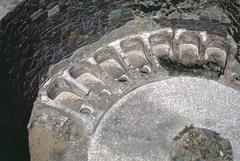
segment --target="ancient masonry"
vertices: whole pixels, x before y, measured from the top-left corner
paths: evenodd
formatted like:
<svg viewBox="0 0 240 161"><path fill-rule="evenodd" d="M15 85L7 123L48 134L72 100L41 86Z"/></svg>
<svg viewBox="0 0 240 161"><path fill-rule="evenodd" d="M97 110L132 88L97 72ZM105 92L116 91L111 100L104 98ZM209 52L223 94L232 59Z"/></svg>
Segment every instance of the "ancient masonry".
<svg viewBox="0 0 240 161"><path fill-rule="evenodd" d="M125 1L53 1L49 2L42 0L38 2L28 0L21 3L13 12L9 14L1 21L0 43L2 74L6 78L5 87L1 90L1 94L11 89L10 96L14 96L19 99L20 105L33 108L28 126L31 160L99 161L106 160L116 161L169 160L172 147L172 141L183 128L192 124L202 128L207 128L218 132L230 141L234 160L240 160L240 121L238 117L240 113L240 69L238 45L239 33L236 28L238 21L233 15L219 7L221 3L209 2L193 3L194 8L189 7L187 3L179 3L175 9L167 2L155 7L148 1L133 2ZM155 8L151 12L143 13L146 6ZM17 52L21 55L15 57L10 55ZM226 3L232 5L236 8L240 4Z"/></svg>

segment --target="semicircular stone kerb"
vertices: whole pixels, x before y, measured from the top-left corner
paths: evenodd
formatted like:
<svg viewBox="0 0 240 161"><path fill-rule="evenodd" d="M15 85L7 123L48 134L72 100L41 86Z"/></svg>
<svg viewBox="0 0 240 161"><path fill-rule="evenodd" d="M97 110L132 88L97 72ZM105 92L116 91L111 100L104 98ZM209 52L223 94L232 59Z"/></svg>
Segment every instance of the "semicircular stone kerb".
<svg viewBox="0 0 240 161"><path fill-rule="evenodd" d="M133 68L141 68L145 65L149 64L148 57L147 59L144 43L140 37L136 37L132 38L127 38L127 39L122 41L120 45L121 45L122 50L125 54L127 57L130 63Z"/></svg>
<svg viewBox="0 0 240 161"><path fill-rule="evenodd" d="M179 62L185 65L192 65L197 64L199 59L200 59L199 48L200 50L200 39L198 33L194 32L187 31L181 35L180 35L177 43L175 47L176 51L179 55Z"/></svg>
<svg viewBox="0 0 240 161"><path fill-rule="evenodd" d="M112 49L109 47L105 47L99 50L94 53L93 57L98 64L101 70L106 72L113 78L117 78L124 74L126 71L124 64L124 63L121 57L121 53L119 53L119 51Z"/></svg>
<svg viewBox="0 0 240 161"><path fill-rule="evenodd" d="M149 40L151 47L153 53L157 59L162 57L171 55L171 57L173 53L172 48L172 43L173 33L172 29L168 28L170 29L163 30L151 35L149 38Z"/></svg>
<svg viewBox="0 0 240 161"><path fill-rule="evenodd" d="M205 60L208 62L216 63L218 65L223 68L225 65L227 57L227 53L226 49L228 49L228 45L224 42L223 38L218 37L214 36L212 36L209 40L209 42L206 49L205 54Z"/></svg>

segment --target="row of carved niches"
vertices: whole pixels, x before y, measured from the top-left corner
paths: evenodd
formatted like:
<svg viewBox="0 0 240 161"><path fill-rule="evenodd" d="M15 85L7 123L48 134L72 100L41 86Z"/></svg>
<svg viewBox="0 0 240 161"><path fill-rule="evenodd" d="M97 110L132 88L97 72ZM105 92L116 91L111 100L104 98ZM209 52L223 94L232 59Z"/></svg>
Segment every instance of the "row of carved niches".
<svg viewBox="0 0 240 161"><path fill-rule="evenodd" d="M163 28L160 28L149 31L142 31L135 34L125 36L108 43L104 43L98 42L92 45L93 50L98 46L99 47L87 56L82 55L86 48L78 49L70 59L70 63L66 65L49 80L44 84L39 93L39 103L46 105L56 110L64 115L71 117L77 121L81 118L83 124L87 124L89 133L93 130L92 120L99 119L109 105L115 100L123 94L147 82L168 77L183 75L200 76L211 79L218 80L218 79L231 81L235 78L232 70L234 66L234 60L236 52L236 44L229 34L225 37L215 35L202 31L182 29ZM122 31L117 31L101 40L115 35ZM92 117L85 117L86 112ZM104 44L100 48L98 44Z"/></svg>
<svg viewBox="0 0 240 161"><path fill-rule="evenodd" d="M137 88L148 83L178 76L190 75L224 82L224 83L235 82L236 73L233 70L237 47L235 42L231 36L227 34L220 34L192 28L161 27L157 22L150 20L144 21L131 21L124 26L112 32L98 41L90 45L85 46L76 50L72 56L55 65L50 69L49 74L50 79L41 86L33 111L32 118L29 124L29 130L41 121L44 126L51 127L54 122L60 124L69 119L73 125L71 127L81 127L81 129L76 128L72 129L81 132L82 139L82 145L84 145L94 132L99 122L111 105L124 95ZM58 131L53 128L52 132ZM75 138L74 136L69 138Z"/></svg>

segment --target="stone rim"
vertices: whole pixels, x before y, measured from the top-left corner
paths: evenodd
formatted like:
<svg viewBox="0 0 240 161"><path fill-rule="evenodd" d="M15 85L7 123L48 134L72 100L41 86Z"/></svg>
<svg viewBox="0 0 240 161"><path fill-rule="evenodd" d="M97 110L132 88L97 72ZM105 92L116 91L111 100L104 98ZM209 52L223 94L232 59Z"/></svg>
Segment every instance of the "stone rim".
<svg viewBox="0 0 240 161"><path fill-rule="evenodd" d="M162 67L158 59L166 56L175 64L181 64L187 67L197 65L202 66L209 62L214 62L221 70L221 77L211 78L212 79L217 79L227 84L232 81L233 73L231 69L236 52L236 45L233 39L229 36L223 37L192 29L182 29L160 28L157 24L149 31L149 24L153 25L151 21L137 22L132 22L120 29L115 31L92 45L78 49L68 60L63 60L49 71L51 77L48 81L44 83L39 92L39 95L35 103L30 122L29 123L29 133L32 128L36 127L35 123L42 119L45 108L53 112L54 111L59 114L57 117L62 117L63 120L71 120L84 129L84 133L82 138L79 142L75 140L77 144L83 144L85 149L87 146L88 142L102 117L106 111L115 101L134 89L150 82L170 78L169 71ZM185 49L193 49L193 54L198 56L187 62L184 56L185 50L181 50L186 46L190 46ZM209 47L213 51L216 47L217 51L221 50L223 54L219 64L214 57L219 55L209 53L205 53ZM145 29L135 30L132 35L122 34L125 28L137 28L140 26L145 26ZM159 46L164 55L156 56L156 52L158 52ZM161 39L162 35L170 34L170 39ZM69 104L69 100L74 102L79 101L76 105ZM190 38L193 37L194 42L189 42L186 37ZM86 158L86 153L84 149L83 155L81 151L82 158ZM109 67L117 69L112 71L103 67ZM80 77L85 74L90 74L91 78L87 76ZM195 49L198 45L202 46L196 50ZM55 120L57 122L62 120Z"/></svg>
<svg viewBox="0 0 240 161"><path fill-rule="evenodd" d="M173 114L177 114L178 112L176 111L182 111L181 113L182 116L186 117L185 123L181 124L181 126L177 126L177 131L176 129L168 131L169 132L171 137L165 140L168 140L169 148L171 144L171 142L178 132L182 130L185 126L189 126L193 124L197 126L198 127L204 128L211 129L215 131L220 132L220 135L230 140L233 147L234 157L235 160L238 160L240 156L239 149L238 145L239 145L238 135L239 135L240 130L238 129L232 131L232 132L235 131L237 134L236 135L231 133L225 132L231 129L233 129L233 127L238 128L240 128L236 126L239 124L235 121L237 113L239 113L240 112L238 109L236 104L235 104L239 98L239 92L236 91L217 82L205 79L200 78L184 77L174 77L176 78L165 79L165 80L153 82L140 87L136 89L129 93L114 104L104 116L101 120L101 121L96 132L93 136L93 139L91 143L90 144L90 148L89 152L90 160L102 160L103 158L107 158L111 160L113 160L117 158L117 160L130 160L134 158L128 158L123 154L115 155L112 159L110 153L107 152L108 150L105 149L105 145L109 145L109 151L110 151L114 149L114 151L116 150L117 151L119 147L118 144L122 144L119 142L114 146L115 148L111 147L114 142L114 138L116 139L118 137L114 137L115 134L117 136L119 135L113 133L118 131L116 131L115 123L114 125L111 125L113 120L119 120L120 121L122 117L124 118L124 113L128 113L126 114L130 116L128 117L131 118L130 115L132 116L132 115L129 109L133 108L137 108L143 104L146 106L142 100L146 100L142 96L136 97L136 95L140 95L139 92L145 92L146 95L145 97L148 97L147 95L149 95L153 98L150 99L153 100L148 102L153 102L155 103L152 106L151 103L150 104L151 107L155 107L157 103L155 102L154 101L154 97L155 98L157 98L156 93L158 93L153 89L157 87L151 87L151 84L155 84L159 85L159 88L165 90L163 87L172 89L172 92L174 92L177 94L172 96L177 98L175 99L179 99L175 96L179 96L179 93L187 93L186 91L188 91L188 92L192 90L190 89L194 89L196 90L195 93L200 94L204 94L203 98L206 98L205 94L206 95L212 95L219 93L221 90L221 99L224 99L224 97L229 97L230 95L235 97L235 103L231 104L236 108L232 108L228 110L230 111L231 111L232 115L234 113L236 114L235 117L230 115L227 117L226 116L228 115L226 109L222 113L225 117L224 117L221 119L228 119L232 121L226 121L224 125L224 126L221 127L217 122L214 126L214 121L210 121L211 123L207 124L209 123L204 122L204 118L202 121L201 117L203 116L203 114L201 115L201 112L196 112L198 110L207 112L208 111L204 110L204 105L202 105L200 109L200 107L195 107L191 104L194 103L191 101L190 107L186 107L186 111L182 106L182 102L179 102L181 107L182 108L174 106L175 108L171 109L174 111ZM131 137L132 136L129 131L133 131L132 130L134 126L132 125L130 125L128 126L130 127L124 129L128 129L130 130L126 131L120 130L123 133L128 133L121 135L121 136L123 140L129 136ZM188 88L190 88L185 91L183 91L183 89L180 91L175 89L175 87L177 88L179 87L182 82L183 85L183 86ZM201 91L205 90L209 90L206 88L208 85L208 88L213 89L213 92L206 93L200 92L199 93L197 89L201 89ZM166 158L159 158L156 160L169 160L169 157L170 153L168 154L165 153L165 155L163 154L160 156L166 156ZM221 112L220 111L219 106L217 106L217 108L211 110L215 111L214 113L219 114L218 118L219 117ZM141 98L138 100L140 102L138 107L137 107L133 105L131 107L131 103L132 103L136 105L136 101L135 104L134 102L139 97ZM151 89L151 92L155 93L154 95L148 94L145 91L147 90L145 89ZM215 116L207 117L205 118L208 120L214 119L217 117L213 114L210 114ZM192 116L188 118L188 116L193 110L197 110L196 111L191 113L194 114L194 117ZM223 100L218 100L219 102L213 105L219 105L221 105L219 104L225 101ZM103 154L107 153L110 155L108 156L104 156L102 159L102 152ZM159 112L159 117L163 118L162 117L166 114L163 112L165 114L160 114ZM225 102L230 102L228 98L226 98ZM227 107L234 107L227 103L225 104L229 106ZM200 102L196 101L199 106L201 101L203 103L201 99ZM162 102L160 101L159 100L166 100L168 99L159 99L158 101L158 102ZM126 149L134 149L134 147L129 148L128 146ZM192 84L199 85L197 87L193 87L195 86ZM223 110L224 109L224 105L220 108ZM119 116L118 117L118 113L120 113L123 115ZM171 102L168 101L166 102L166 105ZM170 107L170 106L165 107L170 110ZM152 117L156 118L152 120L157 120L157 118L153 116ZM228 130L224 129L228 126ZM152 158L148 160L154 160L154 158ZM149 159L144 158L143 160L147 160ZM139 115L136 115L138 116L141 118L143 118ZM206 107L206 108L211 109L210 107ZM181 82L181 83L177 84L177 82ZM134 117L138 120L140 120L136 117ZM121 129L123 129L125 128L123 126ZM113 137L113 141L112 138L109 136L112 136ZM142 157L138 157L139 160L140 159ZM178 123L181 122L179 119ZM193 81L195 83L191 84ZM165 94L166 94L166 92L162 92ZM128 124L130 124L132 123L129 123L127 120ZM110 134L108 136L108 133L112 133ZM211 107L214 107L212 104ZM160 98L163 96L159 96ZM173 103L172 105L171 107L173 107ZM184 115L184 111L186 112ZM145 114L147 115L147 111ZM124 123L124 119L122 120ZM235 126L233 125L235 122ZM154 134L154 130L152 130L153 132ZM153 142L157 142L156 140ZM211 99L207 100L210 101ZM136 128L138 129L137 125ZM128 96L131 95L131 97ZM103 139L104 137L105 139L105 140ZM110 142L107 141L110 140ZM131 140L128 141L131 142ZM148 87L143 87L146 86ZM174 101L177 102L179 101ZM136 111L138 110L133 110ZM191 121L194 120L196 121ZM131 129L130 126L132 127ZM106 144L104 143L107 142ZM123 144L125 143L124 141ZM120 111L121 109L121 113ZM198 118L199 116L199 120Z"/></svg>

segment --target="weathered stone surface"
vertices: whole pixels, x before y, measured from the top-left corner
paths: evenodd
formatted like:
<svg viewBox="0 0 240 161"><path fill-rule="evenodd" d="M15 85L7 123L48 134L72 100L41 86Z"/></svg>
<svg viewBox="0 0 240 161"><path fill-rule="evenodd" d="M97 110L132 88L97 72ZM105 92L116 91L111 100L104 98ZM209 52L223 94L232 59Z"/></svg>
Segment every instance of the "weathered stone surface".
<svg viewBox="0 0 240 161"><path fill-rule="evenodd" d="M205 77L219 81L228 80L228 75L225 75L225 66L211 64L212 60L209 60L206 50L211 45L223 47L227 47L228 51L225 55L229 58L223 62L232 66L236 51L236 44L231 40L229 35L225 37L192 29L178 29L161 27L152 20L139 21L133 20L117 30L113 31L98 41L88 46L77 49L72 56L68 58L69 62L59 62L55 67L54 71L50 71L51 77L41 88L35 104L29 125L29 132L36 128L35 124L41 123L48 126L57 131L65 131L65 127L71 129L72 125L66 126L60 126L55 129L55 124L65 124L66 119L57 120L48 120L43 118L59 118L64 117L74 122L78 127L83 129L83 134L81 138L73 141L67 139L63 140L66 144L65 153L62 160L110 160L168 160L170 153L170 149L171 139L180 131L180 127L193 123L200 127L203 126L216 130L218 126L224 126L223 120L231 118L232 120L224 120L231 124L236 116L227 116L222 113L226 105L219 108L221 101L217 99L230 99L220 95L225 94L232 98L238 96L238 92L215 82L207 81L207 79L183 78L172 78L171 69L162 66L161 57L157 54L152 53L156 44L167 43L160 39L165 35L165 31L171 31L172 39L167 40L173 49L172 53L165 55L167 60L173 59L172 65L179 64L183 65L178 67L184 70L190 68L194 70L202 69L198 76ZM170 106L177 110L187 108L181 115L183 115L182 120L175 121L178 116L172 115L176 111L168 113ZM195 51L191 53L181 50L182 45L187 43L194 46ZM114 71L104 70L102 69L113 68L122 68L122 72L117 78ZM208 126L201 118L205 116L214 120L214 125ZM185 56L189 54L198 55L193 61ZM232 135L225 127L219 131L228 135ZM230 94L223 91L215 91L219 88L235 92ZM72 97L78 95L80 99L76 98L76 104L72 103ZM118 109L119 103L122 99L127 101ZM172 89L173 93L169 93L166 89L175 87L177 85L177 89ZM227 104L234 108L234 113L238 113L237 108L232 106L231 101ZM177 79L177 81L173 83L167 81L168 78ZM171 106L165 105L160 104L168 101L172 102ZM122 117L123 126L116 126ZM155 125L155 121L163 123L162 127ZM160 83L156 86L152 87L150 82ZM206 106L212 98L215 101L210 105ZM212 73L214 77L204 75L208 72ZM146 120L141 124L135 124L134 121L141 122L141 120ZM186 75L197 76L187 71L186 71ZM170 124L164 124L164 120L169 120ZM139 94L134 92L140 89L143 89ZM175 76L179 76L183 74L177 72ZM166 138L162 137L166 135L173 137ZM171 124L177 125L173 129ZM33 159L36 154L31 153ZM210 110L213 115L208 115ZM153 39L156 34L159 37ZM176 92L188 92L180 94ZM163 131L166 127L169 131ZM70 95L65 93L70 91ZM59 117L54 117L55 113ZM215 110L214 106L219 107ZM220 72L214 75L216 71ZM155 101L155 104L149 103ZM168 108L164 111L165 106ZM107 63L103 66L103 62ZM201 111L204 115L200 115ZM239 141L235 137L234 140ZM157 131L160 133L153 133Z"/></svg>
<svg viewBox="0 0 240 161"><path fill-rule="evenodd" d="M2 19L8 12L13 11L16 6L21 2L24 0L0 0L0 19Z"/></svg>
<svg viewBox="0 0 240 161"><path fill-rule="evenodd" d="M52 17L53 16L58 12L59 12L59 8L57 4L56 6L55 6L49 10L48 11L48 17Z"/></svg>
<svg viewBox="0 0 240 161"><path fill-rule="evenodd" d="M185 20L179 21L176 19L167 19L168 15L176 11L179 17L183 16L197 8L200 12L205 10L204 7L218 4L219 3L225 8L229 10L229 16L233 21L230 32L237 41L239 37L238 20L237 16L239 5L237 1L210 1L206 4L204 1L201 5L194 1L192 6L181 5L173 6L179 3L175 1L158 2L142 1L143 2L126 0L108 1L92 1L86 0L79 2L75 2L66 0L62 1L53 0L49 1L43 0L38 1L32 0L27 0L22 3L11 13L6 15L2 20L0 24L0 71L1 77L0 81L1 87L0 93L1 97L1 101L0 105L1 115L0 120L3 124L0 125L1 136L3 143L0 145L6 145L3 150L0 149L4 154L0 156L0 160L18 160L22 154L25 158L19 160L28 160L28 153L25 149L24 153L20 150L27 148L27 134L26 127L32 106L32 104L37 94L38 88L49 76L46 74L50 66L71 55L75 49L94 42L107 33L118 28L135 17L137 19L141 21L146 18L145 15L158 15L155 21L162 27L184 28L188 29L205 30L210 33L222 36L226 36L225 32L230 25L229 21L219 19L223 13L215 15L220 22L214 18L210 18L212 14L209 14L202 19L197 16L188 16ZM119 78L125 78L126 81L130 80L129 76L124 75ZM31 15L36 18L35 21L31 21ZM58 6L59 10L53 10L54 6ZM8 155L10 150L15 155ZM207 73L205 69L200 75ZM102 76L108 78L107 73ZM8 128L13 132L6 132ZM151 23L147 26L151 29ZM33 14L39 11L40 14ZM50 12L51 17L47 17ZM87 52L81 54L85 56ZM6 3L12 3L12 0ZM158 11L162 9L159 13L154 11ZM212 12L216 12L209 9ZM193 70L199 70L194 68Z"/></svg>
<svg viewBox="0 0 240 161"><path fill-rule="evenodd" d="M220 133L222 137L229 139L233 147L234 160L238 160L240 156L239 151L239 128L238 123L235 122L238 114L240 112L238 107L239 93L223 86L215 82L201 79L189 78L175 78L164 81L152 83L141 87L130 93L118 101L106 114L101 121L89 145L88 160L100 161L105 160L119 161L120 160L152 160L169 160L173 138L187 125L195 124L194 126L202 127L214 130ZM226 102L223 106L222 102ZM234 93L229 94L230 91ZM226 103L227 100L231 102Z"/></svg>
<svg viewBox="0 0 240 161"><path fill-rule="evenodd" d="M230 141L224 138L223 138L217 133L211 130L203 128L198 128L191 126L189 127L185 127L179 134L179 135L174 138L171 153L171 160L174 161L184 160L185 161L209 160L218 161L233 161L233 154Z"/></svg>
<svg viewBox="0 0 240 161"><path fill-rule="evenodd" d="M53 160L63 160L63 158L66 147L65 143L61 136L58 136L54 130L50 128L46 127L43 126L45 125L37 125L37 127L32 130L29 137L31 139L29 140L35 140L29 144L30 148L30 153L31 153L33 157L30 159L33 161L40 161L49 160L50 157L52 161ZM42 147L39 149L35 147L37 147Z"/></svg>
<svg viewBox="0 0 240 161"><path fill-rule="evenodd" d="M131 6L128 5L130 1L109 2L105 1L84 1L70 4L69 1L44 1L46 0L38 1L26 0L17 7L14 12L8 14L1 20L0 27L0 68L1 78L1 119L7 121L2 121L1 130L6 132L1 133L1 138L6 138L2 144L5 148L1 151L3 159L0 160L16 160L24 158L20 160L29 160L29 154L27 146L27 134L26 127L33 103L37 94L38 88L43 81L47 78L46 74L50 65L59 61L64 57L68 57L77 48L95 41L101 37L106 33L109 32L109 28L115 29L131 19ZM108 15L115 9L129 11L117 17L110 19ZM59 11L53 9L57 4ZM9 151L17 155L8 155ZM17 102L10 101L15 98ZM48 17L48 13L51 13L51 17ZM7 129L11 131L7 133ZM29 18L32 17L34 21Z"/></svg>
<svg viewBox="0 0 240 161"><path fill-rule="evenodd" d="M211 47L207 49L206 52L206 59L210 61L211 62L215 63L221 66L225 66L226 58L226 56L227 58L226 53L223 49L214 47Z"/></svg>
<svg viewBox="0 0 240 161"><path fill-rule="evenodd" d="M180 51L180 55L181 63L185 64L186 65L191 64L189 65L193 64L196 64L199 57L198 52L199 54L198 50L199 50L197 46L190 44L181 44L179 48L181 49L179 49Z"/></svg>

